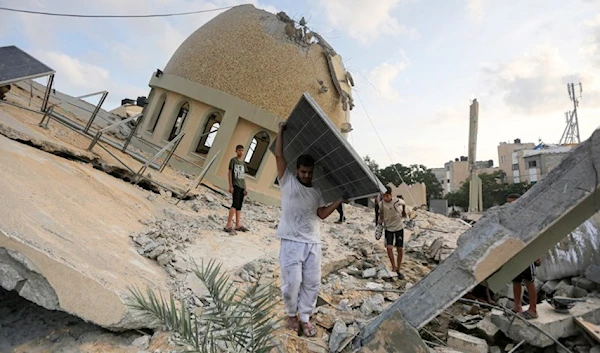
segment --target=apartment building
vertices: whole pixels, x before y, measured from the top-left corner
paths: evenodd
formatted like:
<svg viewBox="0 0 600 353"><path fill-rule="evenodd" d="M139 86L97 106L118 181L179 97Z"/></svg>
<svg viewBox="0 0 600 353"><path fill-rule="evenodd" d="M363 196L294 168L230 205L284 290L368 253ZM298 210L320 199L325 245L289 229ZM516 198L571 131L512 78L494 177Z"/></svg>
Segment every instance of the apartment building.
<svg viewBox="0 0 600 353"><path fill-rule="evenodd" d="M444 164L444 178L441 183L444 191L444 195L448 193L457 191L468 178L470 176L468 162L468 157L462 156L452 161L450 161ZM500 169L493 166L493 160L486 161L476 161L477 171L477 175L486 173L490 174Z"/></svg>
<svg viewBox="0 0 600 353"><path fill-rule="evenodd" d="M519 159L519 152L525 150L531 150L535 147L535 143L522 143L520 139L518 138L511 143L501 142L498 147L498 154L499 168L505 172L507 179L505 182L510 183L519 183L524 176L526 170L524 161Z"/></svg>
<svg viewBox="0 0 600 353"><path fill-rule="evenodd" d="M535 183L540 180L551 170L559 164L574 147L574 145L547 145L541 142L537 146L533 143L523 143L518 138L512 143L501 142L498 147L498 152L499 166L507 175L506 183Z"/></svg>

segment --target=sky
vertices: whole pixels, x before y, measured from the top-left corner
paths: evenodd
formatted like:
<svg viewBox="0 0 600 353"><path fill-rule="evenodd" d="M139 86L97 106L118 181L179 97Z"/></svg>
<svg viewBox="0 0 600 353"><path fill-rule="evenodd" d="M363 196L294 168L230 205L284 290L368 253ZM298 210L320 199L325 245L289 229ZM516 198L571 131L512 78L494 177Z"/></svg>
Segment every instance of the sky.
<svg viewBox="0 0 600 353"><path fill-rule="evenodd" d="M368 155L383 167L392 163L423 164L430 168L442 167L445 162L467 154L470 101L476 97L480 105L477 159L497 161L497 144L519 138L524 142L558 143L565 127L565 112L574 109L566 88L567 82L582 83L583 91L578 110L581 140L587 139L600 123L600 0L539 0L517 1L469 0L245 0L97 0L93 1L53 0L0 0L0 6L40 11L92 14L120 14L165 13L213 9L247 3L274 13L284 11L296 20L305 17L311 29L323 35L342 57L355 82L354 96L356 105L350 116L353 129L348 140L362 156ZM75 96L102 90L110 91L104 108L111 109L119 105L122 98L135 98L149 93L148 83L153 72L164 67L171 56L187 36L222 11L187 16L145 19L93 19L49 17L0 11L0 46L15 45L35 56L57 71L54 88Z"/></svg>

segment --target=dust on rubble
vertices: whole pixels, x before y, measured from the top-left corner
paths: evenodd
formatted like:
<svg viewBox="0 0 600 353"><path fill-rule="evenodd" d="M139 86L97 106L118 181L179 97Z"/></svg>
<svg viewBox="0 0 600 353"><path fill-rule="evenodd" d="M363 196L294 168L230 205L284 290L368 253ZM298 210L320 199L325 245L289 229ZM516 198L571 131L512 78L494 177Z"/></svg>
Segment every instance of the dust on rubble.
<svg viewBox="0 0 600 353"><path fill-rule="evenodd" d="M334 215L322 225L323 276L319 305L313 317L319 331L315 338L308 339L282 327L275 332L275 338L285 352L316 352L341 351L350 344L361 328L399 298L402 292L408 289L429 273L436 264L426 256L427 249L435 239L442 238L450 249L456 246L455 241L466 227L458 221L418 209L414 227L406 230L406 249L402 269L405 279L399 280L389 270L389 261L382 242L374 240L373 210L351 205L346 208L347 223L333 224ZM209 294L192 272L199 261L224 255L227 259L222 266L231 273L235 285L242 288L249 283L259 282L279 284L278 239L275 234L280 212L279 208L262 205L250 200L244 205L243 214L244 224L250 228L250 232L231 235L222 231L227 216L228 197L206 189L198 198L180 204L180 212L165 208L163 218L144 221L146 230L130 235L140 255L156 260L171 277L171 290L178 299L182 299L191 312L201 312L203 307L210 304ZM279 318L285 319L281 298L277 298L279 303L275 310ZM260 248L262 252L255 256L248 255L252 246ZM440 331L446 330L450 322L442 322ZM238 252L238 244L245 249L243 253Z"/></svg>

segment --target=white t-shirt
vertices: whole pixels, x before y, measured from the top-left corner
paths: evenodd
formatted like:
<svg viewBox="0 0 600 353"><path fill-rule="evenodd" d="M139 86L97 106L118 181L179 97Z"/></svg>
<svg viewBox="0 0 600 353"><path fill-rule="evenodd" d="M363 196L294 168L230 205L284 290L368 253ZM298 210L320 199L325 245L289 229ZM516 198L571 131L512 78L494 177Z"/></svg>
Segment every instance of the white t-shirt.
<svg viewBox="0 0 600 353"><path fill-rule="evenodd" d="M382 211L386 230L391 232L395 232L404 229L404 225L402 217L402 212L403 208L402 206L406 203L401 199L397 199L389 202L381 201L379 205L380 209L380 215Z"/></svg>
<svg viewBox="0 0 600 353"><path fill-rule="evenodd" d="M280 238L305 243L320 243L320 219L317 214L317 209L326 206L323 196L320 189L316 187L307 187L301 184L295 175L287 169L279 182L281 193L281 205L282 209L280 222L277 229L277 233Z"/></svg>

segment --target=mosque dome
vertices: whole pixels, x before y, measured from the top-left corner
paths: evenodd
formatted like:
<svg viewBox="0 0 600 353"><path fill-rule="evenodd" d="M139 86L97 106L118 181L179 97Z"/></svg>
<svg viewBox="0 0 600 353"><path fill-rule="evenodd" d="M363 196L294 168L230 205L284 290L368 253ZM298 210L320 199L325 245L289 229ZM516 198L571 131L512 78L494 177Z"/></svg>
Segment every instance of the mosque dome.
<svg viewBox="0 0 600 353"><path fill-rule="evenodd" d="M349 111L353 106L351 94L352 77L344 68L341 57L320 35L309 30L303 20L295 24L283 11L276 15L256 8L250 4L234 7L217 16L190 35L180 46L166 65L164 72L222 91L268 111L282 118L287 118L304 92L308 92L318 103L334 124L340 127L348 122Z"/></svg>

